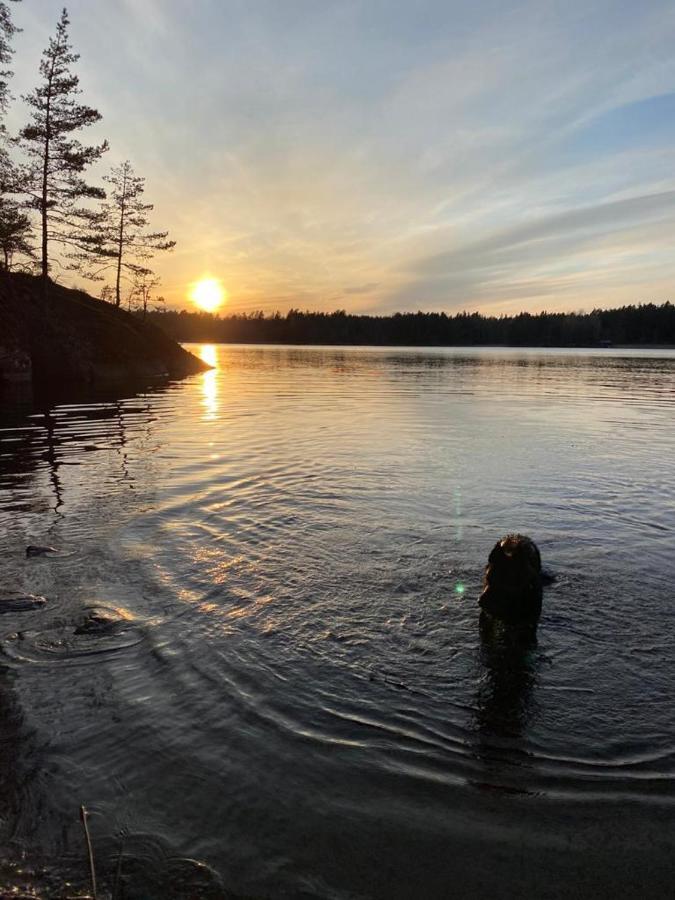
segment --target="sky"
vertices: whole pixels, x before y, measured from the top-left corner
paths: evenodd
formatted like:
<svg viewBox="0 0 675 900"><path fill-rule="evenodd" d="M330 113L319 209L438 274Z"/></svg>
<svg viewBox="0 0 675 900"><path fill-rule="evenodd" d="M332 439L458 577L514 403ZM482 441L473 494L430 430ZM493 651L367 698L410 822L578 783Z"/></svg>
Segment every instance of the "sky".
<svg viewBox="0 0 675 900"><path fill-rule="evenodd" d="M90 176L94 180L126 158L146 180L146 199L155 204L152 225L168 230L178 246L154 261L168 305L187 308L190 283L207 275L221 279L229 293L229 311L308 309L384 314L399 310L477 310L488 314L548 310L577 310L675 299L675 3L645 2L442 0L73 0L67 5L83 100L100 110L103 122L81 134L88 142L107 137L112 148ZM40 55L54 31L63 4L46 0L25 0L11 9L17 26L12 90L17 97L35 87ZM7 124L18 128L26 121L26 108L16 99Z"/></svg>

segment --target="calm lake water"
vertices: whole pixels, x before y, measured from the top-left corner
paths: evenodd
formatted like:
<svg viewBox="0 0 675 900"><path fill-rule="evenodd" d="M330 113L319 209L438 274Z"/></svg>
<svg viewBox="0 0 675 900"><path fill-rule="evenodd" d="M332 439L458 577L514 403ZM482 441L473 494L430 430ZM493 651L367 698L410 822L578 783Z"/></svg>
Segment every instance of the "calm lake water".
<svg viewBox="0 0 675 900"><path fill-rule="evenodd" d="M0 545L3 592L43 594L45 607L0 616L0 856L15 860L24 849L59 873L87 877L78 805L87 805L100 879L110 888L119 856L126 897L444 898L449 897L672 897L675 880L675 352L308 348L205 346L191 348L217 367L211 372L140 394L39 406L22 397L4 398L0 420ZM487 554L502 533L520 530L533 536L556 580L546 591L537 640L527 647L480 642L476 601ZM25 558L27 544L50 544L60 551L51 558ZM90 621L92 608L119 621L99 630Z"/></svg>

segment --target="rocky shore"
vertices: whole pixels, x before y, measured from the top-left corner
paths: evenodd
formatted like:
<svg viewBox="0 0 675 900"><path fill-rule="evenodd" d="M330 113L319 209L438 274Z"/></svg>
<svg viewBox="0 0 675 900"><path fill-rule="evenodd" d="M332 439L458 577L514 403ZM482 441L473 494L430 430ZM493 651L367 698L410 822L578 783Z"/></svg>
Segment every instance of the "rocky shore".
<svg viewBox="0 0 675 900"><path fill-rule="evenodd" d="M111 382L148 381L181 377L206 370L208 366L152 324L81 291L67 288L50 282L48 297L44 299L41 279L26 274L0 273L0 384L31 383L37 387L71 382L81 385L107 384Z"/></svg>

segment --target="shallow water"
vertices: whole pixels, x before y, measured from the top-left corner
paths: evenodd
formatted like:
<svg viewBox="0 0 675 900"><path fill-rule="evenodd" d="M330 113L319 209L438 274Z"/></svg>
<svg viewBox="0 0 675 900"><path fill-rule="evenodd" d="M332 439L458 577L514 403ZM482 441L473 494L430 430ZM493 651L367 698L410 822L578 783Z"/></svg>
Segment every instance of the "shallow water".
<svg viewBox="0 0 675 900"><path fill-rule="evenodd" d="M672 639L675 511L675 352L368 349L207 346L194 348L217 366L212 372L136 395L45 405L4 397L0 425L0 540L4 593L47 596L45 607L0 614L0 838L8 859L27 851L63 874L85 873L78 809L88 807L100 878L110 886L122 843L122 873L128 897L221 896L361 898L522 896L671 896L675 870L675 646ZM547 589L537 640L528 646L480 642L476 599L487 554L499 535L516 529L534 536L556 581ZM27 544L53 545L59 553L26 559Z"/></svg>

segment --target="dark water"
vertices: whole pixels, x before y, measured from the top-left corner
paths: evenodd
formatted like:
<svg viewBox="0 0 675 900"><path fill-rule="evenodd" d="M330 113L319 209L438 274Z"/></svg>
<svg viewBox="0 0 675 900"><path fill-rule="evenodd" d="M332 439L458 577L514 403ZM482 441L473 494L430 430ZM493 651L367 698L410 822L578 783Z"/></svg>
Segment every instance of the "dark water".
<svg viewBox="0 0 675 900"><path fill-rule="evenodd" d="M86 876L78 805L87 805L101 880L110 888L121 845L125 897L395 897L671 897L675 880L675 423L675 353L307 349L223 347L198 347L218 370L142 394L42 407L5 397L0 422L0 544L3 592L43 594L50 601L41 609L0 614L0 841L9 860L26 851L58 874ZM475 614L482 569L494 540L513 529L533 535L557 581L546 591L537 641L525 646L481 643ZM26 544L53 544L59 555L26 559ZM97 628L90 611L112 620Z"/></svg>

